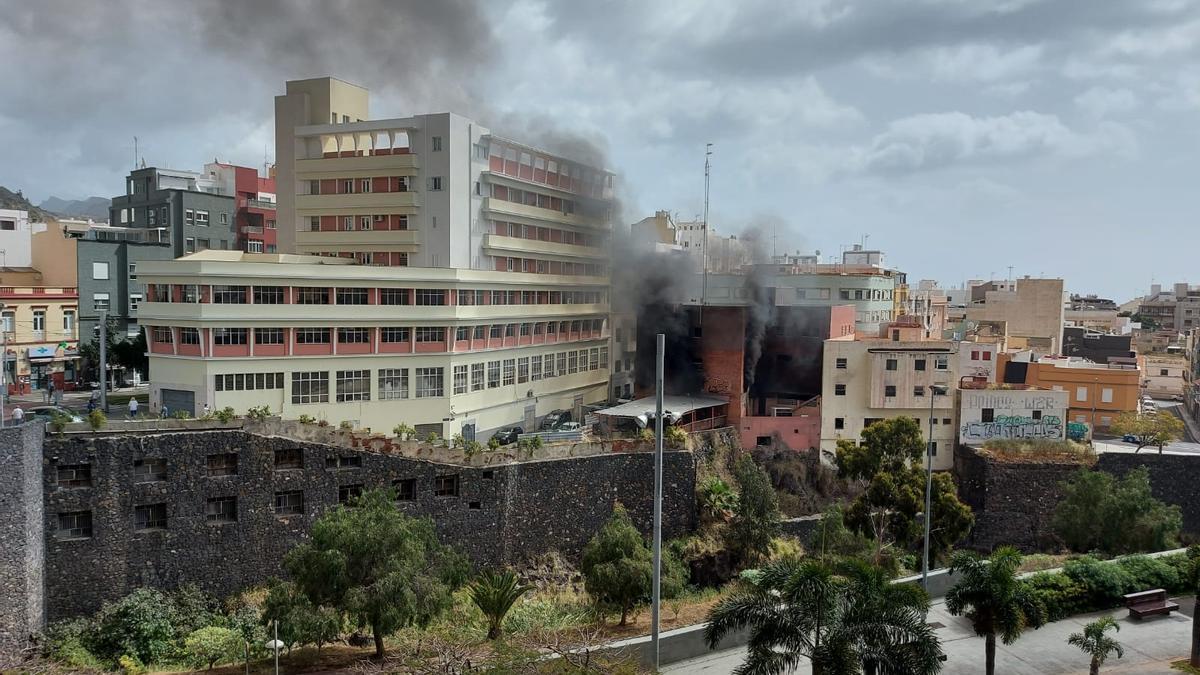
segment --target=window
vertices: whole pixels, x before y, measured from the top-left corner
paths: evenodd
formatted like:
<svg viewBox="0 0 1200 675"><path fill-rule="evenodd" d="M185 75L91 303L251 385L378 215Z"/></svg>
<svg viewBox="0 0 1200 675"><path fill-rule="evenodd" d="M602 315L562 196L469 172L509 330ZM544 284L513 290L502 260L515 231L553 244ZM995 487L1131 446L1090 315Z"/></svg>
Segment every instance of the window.
<svg viewBox="0 0 1200 675"><path fill-rule="evenodd" d="M937 456L937 451L938 449L936 440L929 443L930 453L931 456Z"/></svg>
<svg viewBox="0 0 1200 675"><path fill-rule="evenodd" d="M421 306L438 306L445 305L445 299L446 291L441 289L434 289L420 288L415 291L416 299L416 305Z"/></svg>
<svg viewBox="0 0 1200 675"><path fill-rule="evenodd" d="M943 418L942 420L942 424L945 425L950 425L952 421L951 418Z"/></svg>
<svg viewBox="0 0 1200 675"><path fill-rule="evenodd" d="M381 341L385 343L406 343L410 341L410 329L406 327L385 327L381 329Z"/></svg>
<svg viewBox="0 0 1200 675"><path fill-rule="evenodd" d="M330 329L326 328L297 328L295 331L295 339L297 344L328 344L330 341Z"/></svg>
<svg viewBox="0 0 1200 675"><path fill-rule="evenodd" d="M152 342L171 344L173 341L172 329L168 327L153 327L152 332Z"/></svg>
<svg viewBox="0 0 1200 675"><path fill-rule="evenodd" d="M92 481L90 465L86 464L78 464L76 465L61 465L57 467L56 474L59 487L66 488L79 488L92 486Z"/></svg>
<svg viewBox="0 0 1200 675"><path fill-rule="evenodd" d="M925 386L914 386L913 391L913 395L916 397L925 397Z"/></svg>
<svg viewBox="0 0 1200 675"><path fill-rule="evenodd" d="M834 394L837 396L842 396L846 395L846 384L834 384Z"/></svg>
<svg viewBox="0 0 1200 675"><path fill-rule="evenodd" d="M505 359L503 362L503 385L507 386L515 383L515 359Z"/></svg>
<svg viewBox="0 0 1200 675"><path fill-rule="evenodd" d="M570 351L568 354L568 361L567 374L574 374L578 372L578 352L574 351Z"/></svg>
<svg viewBox="0 0 1200 675"><path fill-rule="evenodd" d="M198 329L194 328L180 328L180 341L179 339L180 344L195 345L199 345L200 341Z"/></svg>
<svg viewBox="0 0 1200 675"><path fill-rule="evenodd" d="M556 374L560 376L567 374L567 356L566 352L561 352L557 354L557 360Z"/></svg>
<svg viewBox="0 0 1200 675"><path fill-rule="evenodd" d="M467 365L455 365L453 368L453 390L454 394L463 394L467 393Z"/></svg>
<svg viewBox="0 0 1200 675"><path fill-rule="evenodd" d="M841 430L845 428L845 418L838 417L834 419L834 429Z"/></svg>
<svg viewBox="0 0 1200 675"><path fill-rule="evenodd" d="M339 486L338 493L338 500L339 504L347 506L353 506L361 496L364 490L364 486L360 484L347 485Z"/></svg>
<svg viewBox="0 0 1200 675"><path fill-rule="evenodd" d="M994 422L994 409L989 408L981 409L981 422L986 423L990 423Z"/></svg>
<svg viewBox="0 0 1200 675"><path fill-rule="evenodd" d="M438 327L417 327L415 330L415 342L443 342L445 339L445 329Z"/></svg>
<svg viewBox="0 0 1200 675"><path fill-rule="evenodd" d="M196 243L195 239L191 237L187 237L185 240L185 251L188 253L194 253L196 249Z"/></svg>
<svg viewBox="0 0 1200 675"><path fill-rule="evenodd" d="M277 471L303 469L303 450L300 448L280 448L274 450L274 469Z"/></svg>
<svg viewBox="0 0 1200 675"><path fill-rule="evenodd" d="M326 469L345 469L360 468L362 464L360 455L330 455L326 457Z"/></svg>
<svg viewBox="0 0 1200 675"><path fill-rule="evenodd" d="M444 395L443 388L444 369L440 367L415 368L416 384L416 398L442 397Z"/></svg>
<svg viewBox="0 0 1200 675"><path fill-rule="evenodd" d="M329 304L329 288L305 287L301 287L296 290L297 294L296 300L297 304L317 304L322 305Z"/></svg>
<svg viewBox="0 0 1200 675"><path fill-rule="evenodd" d="M407 399L409 395L409 384L408 369L379 369L378 378L379 400L390 400Z"/></svg>
<svg viewBox="0 0 1200 675"><path fill-rule="evenodd" d="M530 361L530 381L540 381L542 378L542 356L533 356Z"/></svg>
<svg viewBox="0 0 1200 675"><path fill-rule="evenodd" d="M393 486L396 496L396 501L414 501L416 498L416 480L411 478L406 479L398 479L393 481Z"/></svg>
<svg viewBox="0 0 1200 675"><path fill-rule="evenodd" d="M106 311L110 309L110 301L108 293L93 293L93 305L95 311Z"/></svg>
<svg viewBox="0 0 1200 675"><path fill-rule="evenodd" d="M475 364L471 364L470 384L472 392L477 391L482 391L485 387L485 376L484 374L485 364L481 363L477 363Z"/></svg>
<svg viewBox="0 0 1200 675"><path fill-rule="evenodd" d="M1039 420L1042 418L1042 411L1038 410L1035 410L1031 412L1031 414L1032 419Z"/></svg>
<svg viewBox="0 0 1200 675"><path fill-rule="evenodd" d="M109 280L109 263L105 262L92 262L92 276L93 280Z"/></svg>
<svg viewBox="0 0 1200 675"><path fill-rule="evenodd" d="M501 363L498 361L489 361L487 364L487 388L496 388L500 386L501 378Z"/></svg>
<svg viewBox="0 0 1200 675"><path fill-rule="evenodd" d="M443 181L442 177L438 176L429 177L428 182L428 190L433 191L439 191L443 189Z"/></svg>
<svg viewBox="0 0 1200 675"><path fill-rule="evenodd" d="M371 333L369 328L337 328L338 344L367 344L371 342Z"/></svg>
<svg viewBox="0 0 1200 675"><path fill-rule="evenodd" d="M247 344L247 328L215 328L213 331L213 341L215 345L243 345Z"/></svg>
<svg viewBox="0 0 1200 675"><path fill-rule="evenodd" d="M599 348L590 348L588 356L588 370L597 370L599 367Z"/></svg>
<svg viewBox="0 0 1200 675"><path fill-rule="evenodd" d="M914 370L919 371L926 371L926 359L915 359L914 362Z"/></svg>
<svg viewBox="0 0 1200 675"><path fill-rule="evenodd" d="M431 144L430 145L432 152L438 152L442 150L442 137L438 136L432 136L430 139Z"/></svg>
<svg viewBox="0 0 1200 675"><path fill-rule="evenodd" d="M284 336L283 329L279 328L254 328L255 343L259 345L280 345L284 344Z"/></svg>
<svg viewBox="0 0 1200 675"><path fill-rule="evenodd" d="M92 537L92 515L90 511L79 511L75 512L63 512L58 514L57 519L58 523L57 527L56 538L61 539L83 539Z"/></svg>
<svg viewBox="0 0 1200 675"><path fill-rule="evenodd" d="M157 482L166 480L167 476L166 462L165 458L144 458L133 461L133 474L135 483Z"/></svg>
<svg viewBox="0 0 1200 675"><path fill-rule="evenodd" d="M129 296L129 311L137 311L139 305L143 297L141 293L131 293ZM35 323L35 330L37 330ZM35 320L36 318L36 312L35 314Z"/></svg>
<svg viewBox="0 0 1200 675"><path fill-rule="evenodd" d="M934 357L935 365L935 370L948 370L949 366L949 361L948 356L943 355L939 355Z"/></svg>
<svg viewBox="0 0 1200 675"><path fill-rule="evenodd" d="M499 324L491 324L489 334L490 338L497 339L502 337L503 325Z"/></svg>
<svg viewBox="0 0 1200 675"><path fill-rule="evenodd" d="M459 480L457 475L444 475L435 477L434 486L434 495L437 497L457 497L459 493Z"/></svg>
<svg viewBox="0 0 1200 675"><path fill-rule="evenodd" d="M279 286L255 286L253 289L253 300L254 304L283 304L284 300L283 295L283 288Z"/></svg>
<svg viewBox="0 0 1200 675"><path fill-rule="evenodd" d="M884 390L884 397L896 397L896 387L893 385L885 385Z"/></svg>
<svg viewBox="0 0 1200 675"><path fill-rule="evenodd" d="M456 328L456 341L466 341L469 339L470 331L470 327L462 326Z"/></svg>
<svg viewBox="0 0 1200 675"><path fill-rule="evenodd" d="M848 362L846 358L837 358L835 361L835 365L836 369L847 369Z"/></svg>
<svg viewBox="0 0 1200 675"><path fill-rule="evenodd" d="M302 490L293 490L291 491L281 491L275 492L274 499L274 513L277 515L304 515L304 502Z"/></svg>
<svg viewBox="0 0 1200 675"><path fill-rule="evenodd" d="M291 400L293 404L322 403L329 403L329 381L328 372L318 371L316 372L295 372L291 373L292 387L292 393Z"/></svg>
<svg viewBox="0 0 1200 675"><path fill-rule="evenodd" d="M195 213L195 224L198 226L208 226L210 221L210 215L208 211L196 210Z"/></svg>
<svg viewBox="0 0 1200 675"><path fill-rule="evenodd" d="M543 357L544 373L544 377L550 378L555 376L555 354L545 354Z"/></svg>
<svg viewBox="0 0 1200 675"><path fill-rule="evenodd" d="M1101 388L1101 403L1113 403L1113 389L1109 388Z"/></svg>
<svg viewBox="0 0 1200 675"><path fill-rule="evenodd" d="M989 351L983 351L982 354L982 360L985 361L990 361L993 354Z"/></svg>
<svg viewBox="0 0 1200 675"><path fill-rule="evenodd" d="M392 289L386 288L380 290L380 303L384 305L410 305L410 294L409 289Z"/></svg>
<svg viewBox="0 0 1200 675"><path fill-rule="evenodd" d="M336 371L336 383L337 389L336 402L370 401L370 370L351 370L349 371Z"/></svg>
<svg viewBox="0 0 1200 675"><path fill-rule="evenodd" d="M1088 392L1087 387L1079 386L1081 387L1077 387L1076 396L1076 400L1080 402L1086 402L1088 399Z"/></svg>
<svg viewBox="0 0 1200 675"><path fill-rule="evenodd" d="M336 288L336 303L340 305L364 305L368 304L368 290L365 288Z"/></svg>
<svg viewBox="0 0 1200 675"><path fill-rule="evenodd" d="M228 523L237 522L238 518L237 498L233 496L222 497L208 498L206 506L206 521L213 523Z"/></svg>
<svg viewBox="0 0 1200 675"><path fill-rule="evenodd" d="M207 476L213 477L237 475L238 471L238 457L236 453L219 453L208 455L206 461Z"/></svg>
<svg viewBox="0 0 1200 675"><path fill-rule="evenodd" d="M135 506L135 529L141 531L146 530L165 529L167 525L167 506L164 502L157 504L152 504Z"/></svg>
<svg viewBox="0 0 1200 675"><path fill-rule="evenodd" d="M886 359L885 364L885 369L889 371L893 371L897 370L898 363L896 359Z"/></svg>

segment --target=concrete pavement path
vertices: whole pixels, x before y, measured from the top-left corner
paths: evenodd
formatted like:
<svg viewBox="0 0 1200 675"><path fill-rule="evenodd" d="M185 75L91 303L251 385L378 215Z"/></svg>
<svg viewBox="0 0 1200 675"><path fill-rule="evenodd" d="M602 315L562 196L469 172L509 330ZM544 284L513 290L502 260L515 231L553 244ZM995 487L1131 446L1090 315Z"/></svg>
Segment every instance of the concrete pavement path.
<svg viewBox="0 0 1200 675"><path fill-rule="evenodd" d="M1182 611L1167 617L1154 617L1140 621L1126 617L1127 611L1121 609L1076 616L1027 632L1013 645L998 644L996 672L1006 675L1062 675L1088 672L1089 658L1065 642L1071 633L1081 632L1085 624L1109 613L1117 619L1121 629L1114 637L1125 647L1125 656L1120 659L1111 658L1102 671L1106 673L1173 673L1169 666L1171 661L1186 658L1189 652L1194 601L1190 598L1178 599ZM965 619L950 616L939 601L931 609L929 621L934 624L948 658L942 673L946 675L974 675L983 672L984 640L976 637ZM741 664L745 654L744 647L717 653L663 667L661 673L725 675ZM805 664L797 671L797 675L812 673Z"/></svg>

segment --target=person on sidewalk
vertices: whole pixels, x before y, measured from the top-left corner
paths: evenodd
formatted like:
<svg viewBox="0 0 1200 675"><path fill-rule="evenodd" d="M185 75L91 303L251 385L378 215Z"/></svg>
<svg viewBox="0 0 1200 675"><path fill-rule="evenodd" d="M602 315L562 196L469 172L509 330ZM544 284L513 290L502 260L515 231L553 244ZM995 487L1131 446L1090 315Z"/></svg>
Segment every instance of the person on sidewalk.
<svg viewBox="0 0 1200 675"><path fill-rule="evenodd" d="M138 401L136 396L129 398L129 419L135 419L137 415L138 409Z"/></svg>
<svg viewBox="0 0 1200 675"><path fill-rule="evenodd" d="M18 406L13 409L12 413L13 425L19 425L23 423L25 414L23 410Z"/></svg>

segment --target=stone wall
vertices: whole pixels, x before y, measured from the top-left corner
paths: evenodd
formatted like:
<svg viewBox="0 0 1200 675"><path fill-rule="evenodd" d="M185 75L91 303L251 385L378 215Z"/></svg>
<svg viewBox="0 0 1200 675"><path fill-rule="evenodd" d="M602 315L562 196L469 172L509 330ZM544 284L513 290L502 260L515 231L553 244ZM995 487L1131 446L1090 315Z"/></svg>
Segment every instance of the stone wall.
<svg viewBox="0 0 1200 675"><path fill-rule="evenodd" d="M0 656L25 646L31 634L43 626L45 611L43 583L44 546L41 528L43 516L42 481L42 440L44 424L28 423L19 427L0 428Z"/></svg>
<svg viewBox="0 0 1200 675"><path fill-rule="evenodd" d="M653 455L633 452L482 467L467 467L231 430L134 436L69 436L46 440L44 473L47 615L51 621L92 611L142 585L171 589L192 582L219 597L282 574L281 559L292 546L304 539L315 518L338 503L339 493L349 486L390 487L397 481L412 481L413 499L397 503L409 514L433 517L443 542L457 546L478 565L508 564L554 549L574 557L610 514L613 501L622 501L643 531L650 531ZM664 538L675 537L693 528L695 467L692 453L668 452L664 457ZM74 538L58 530L60 513L91 512L91 536ZM235 496L237 513L235 522L212 522L206 517L209 499ZM69 487L58 484L58 468L82 464L90 466L90 486ZM165 504L166 527L138 528L136 507ZM237 454L236 475L209 476L208 456L222 453ZM302 491L303 514L276 514L276 492ZM276 470L275 450L301 450L303 468ZM164 480L139 474L134 462L156 458L166 460ZM456 481L456 495L435 496L435 483Z"/></svg>
<svg viewBox="0 0 1200 675"><path fill-rule="evenodd" d="M955 455L955 471L960 497L975 511L976 525L965 543L972 548L991 550L1000 545L1013 545L1025 551L1053 549L1058 543L1051 529L1051 517L1063 495L1060 485L1087 464L1063 458L1034 461L999 460L968 446L960 446ZM1180 506L1183 512L1183 532L1200 535L1200 456L1155 453L1145 450L1141 453L1105 453L1098 456L1094 468L1120 476L1137 467L1144 466L1148 469L1153 495L1166 503Z"/></svg>

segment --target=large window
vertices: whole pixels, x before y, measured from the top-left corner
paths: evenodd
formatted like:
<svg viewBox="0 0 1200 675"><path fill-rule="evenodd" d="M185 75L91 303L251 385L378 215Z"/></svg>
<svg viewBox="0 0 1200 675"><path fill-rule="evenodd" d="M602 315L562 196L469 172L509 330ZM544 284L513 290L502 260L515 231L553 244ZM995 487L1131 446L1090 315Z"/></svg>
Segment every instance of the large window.
<svg viewBox="0 0 1200 675"><path fill-rule="evenodd" d="M329 288L307 287L301 287L297 289L297 304L324 305L329 303Z"/></svg>
<svg viewBox="0 0 1200 675"><path fill-rule="evenodd" d="M154 327L152 331L152 341L160 343L165 343L169 344L173 342L172 328L167 327Z"/></svg>
<svg viewBox="0 0 1200 675"><path fill-rule="evenodd" d="M234 452L220 453L206 455L206 472L208 476L213 477L230 476L238 474L238 455Z"/></svg>
<svg viewBox="0 0 1200 675"><path fill-rule="evenodd" d="M578 352L573 350L568 353L568 359L567 374L574 374L578 372Z"/></svg>
<svg viewBox="0 0 1200 675"><path fill-rule="evenodd" d="M410 289L402 289L386 288L380 290L380 304L387 305L407 305L411 304L410 297Z"/></svg>
<svg viewBox="0 0 1200 675"><path fill-rule="evenodd" d="M330 344L330 329L326 328L299 328L295 330L295 338L297 344Z"/></svg>
<svg viewBox="0 0 1200 675"><path fill-rule="evenodd" d="M247 287L242 285L212 285L211 302L217 304L245 304Z"/></svg>
<svg viewBox="0 0 1200 675"><path fill-rule="evenodd" d="M385 327L381 329L381 341L385 343L406 343L410 341L410 329L406 327Z"/></svg>
<svg viewBox="0 0 1200 675"><path fill-rule="evenodd" d="M496 388L500 386L501 376L501 366L500 361L489 361L487 364L487 388Z"/></svg>
<svg viewBox="0 0 1200 675"><path fill-rule="evenodd" d="M556 375L561 376L567 374L567 352L559 352L557 355L557 360Z"/></svg>
<svg viewBox="0 0 1200 675"><path fill-rule="evenodd" d="M415 342L443 342L445 339L445 329L438 327L417 327L415 334Z"/></svg>
<svg viewBox="0 0 1200 675"><path fill-rule="evenodd" d="M215 328L213 331L213 340L215 345L243 345L247 344L247 328Z"/></svg>
<svg viewBox="0 0 1200 675"><path fill-rule="evenodd" d="M455 395L467 393L468 384L467 375L467 365L455 365L453 368L453 392Z"/></svg>
<svg viewBox="0 0 1200 675"><path fill-rule="evenodd" d="M542 357L544 365L544 377L550 378L555 376L555 354L546 354Z"/></svg>
<svg viewBox="0 0 1200 675"><path fill-rule="evenodd" d="M277 286L255 286L253 289L253 302L256 304L284 304L284 291L283 287Z"/></svg>
<svg viewBox="0 0 1200 675"><path fill-rule="evenodd" d="M349 371L337 371L336 378L336 402L365 401L370 401L370 370L351 370Z"/></svg>
<svg viewBox="0 0 1200 675"><path fill-rule="evenodd" d="M254 333L255 337L255 343L259 345L280 345L284 344L284 336L283 329L279 328L256 328Z"/></svg>
<svg viewBox="0 0 1200 675"><path fill-rule="evenodd" d="M295 372L291 373L292 385L292 404L329 403L329 372L315 372Z"/></svg>
<svg viewBox="0 0 1200 675"><path fill-rule="evenodd" d="M78 511L76 512L62 512L57 515L58 525L55 538L62 539L75 539L90 538L92 534L92 511Z"/></svg>
<svg viewBox="0 0 1200 675"><path fill-rule="evenodd" d="M167 525L167 505L164 503L140 505L135 506L135 529L140 531L143 530L166 529Z"/></svg>
<svg viewBox="0 0 1200 675"><path fill-rule="evenodd" d="M538 381L542 379L542 365L543 361L541 356L533 356L530 361L530 377L531 381Z"/></svg>
<svg viewBox="0 0 1200 675"><path fill-rule="evenodd" d="M370 328L337 328L338 342L341 344L367 344L371 342Z"/></svg>
<svg viewBox="0 0 1200 675"><path fill-rule="evenodd" d="M529 357L521 357L517 359L517 383L524 383L528 382L529 376Z"/></svg>
<svg viewBox="0 0 1200 675"><path fill-rule="evenodd" d="M337 288L336 293L336 300L338 305L364 305L368 304L368 289L364 288Z"/></svg>
<svg viewBox="0 0 1200 675"><path fill-rule="evenodd" d="M432 289L420 288L415 291L416 301L415 305L436 306L445 305L445 301L446 291L441 289Z"/></svg>
<svg viewBox="0 0 1200 675"><path fill-rule="evenodd" d="M444 369L440 367L416 368L416 398L437 397L442 397L444 393L443 387Z"/></svg>
<svg viewBox="0 0 1200 675"><path fill-rule="evenodd" d="M284 377L282 371L273 373L221 374L215 376L215 391L232 391L278 389L283 388Z"/></svg>
<svg viewBox="0 0 1200 675"><path fill-rule="evenodd" d="M588 366L589 370L595 370L599 369L599 348L591 348L589 352Z"/></svg>
<svg viewBox="0 0 1200 675"><path fill-rule="evenodd" d="M503 362L503 384L507 386L515 383L515 359L505 359Z"/></svg>
<svg viewBox="0 0 1200 675"><path fill-rule="evenodd" d="M207 522L224 523L236 522L238 518L237 502L237 498L233 496L224 497L208 498L206 506L206 518Z"/></svg>
<svg viewBox="0 0 1200 675"><path fill-rule="evenodd" d="M378 376L379 400L393 400L409 398L409 378L408 369L380 369Z"/></svg>
<svg viewBox="0 0 1200 675"><path fill-rule="evenodd" d="M485 364L481 363L471 364L471 391L479 391L485 389Z"/></svg>
<svg viewBox="0 0 1200 675"><path fill-rule="evenodd" d="M285 491L275 492L274 511L276 515L300 515L304 513L303 490L293 490L291 491Z"/></svg>

